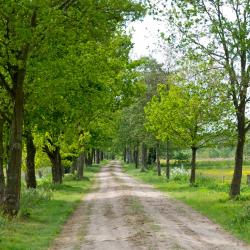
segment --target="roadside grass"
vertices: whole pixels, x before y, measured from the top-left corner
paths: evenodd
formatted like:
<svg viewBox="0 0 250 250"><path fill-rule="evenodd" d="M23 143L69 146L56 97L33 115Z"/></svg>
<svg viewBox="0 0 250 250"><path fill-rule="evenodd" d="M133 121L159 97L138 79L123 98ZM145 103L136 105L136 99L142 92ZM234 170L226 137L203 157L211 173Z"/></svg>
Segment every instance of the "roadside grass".
<svg viewBox="0 0 250 250"><path fill-rule="evenodd" d="M221 169L212 169L215 178L209 176L211 169L202 168L202 175L197 174L197 181L196 186L192 187L189 184L188 175L184 175L174 176L168 181L164 175L164 171L162 176L158 177L155 168L151 168L145 172L140 172L140 170L134 168L134 165L124 164L123 170L130 175L144 182L151 184L155 187L169 196L180 200L189 205L223 227L226 230L230 232L240 239L250 243L250 187L243 183L240 197L235 200L230 200L228 194L230 185L228 181L221 182L221 179L216 178L216 175L221 177ZM231 169L225 169L224 173L230 173Z"/></svg>
<svg viewBox="0 0 250 250"><path fill-rule="evenodd" d="M40 182L37 190L22 190L21 209L16 219L9 220L0 215L0 250L43 250L48 249L49 246L60 231L63 225L75 209L82 199L83 195L87 194L95 179L94 175L100 170L100 166L94 165L91 167L87 167L85 170L85 176L87 177L82 180L77 180L71 175L66 175L62 185L51 185L48 179Z"/></svg>

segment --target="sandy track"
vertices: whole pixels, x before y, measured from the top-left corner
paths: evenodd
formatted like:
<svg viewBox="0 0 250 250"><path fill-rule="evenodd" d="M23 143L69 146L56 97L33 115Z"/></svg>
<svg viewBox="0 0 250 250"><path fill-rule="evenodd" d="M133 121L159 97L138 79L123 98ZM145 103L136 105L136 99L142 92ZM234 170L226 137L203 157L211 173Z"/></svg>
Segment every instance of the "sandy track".
<svg viewBox="0 0 250 250"><path fill-rule="evenodd" d="M137 181L122 172L118 162L113 161L108 165L104 167L97 177L97 182L91 193L86 196L83 202L75 212L69 221L65 225L61 234L56 240L50 250L72 250L77 249L88 250L92 249L103 250L107 250L162 249L190 249L194 250L202 249L241 250L250 248L227 233L223 231L220 227L189 207L182 203L169 198L164 195L150 186Z"/></svg>

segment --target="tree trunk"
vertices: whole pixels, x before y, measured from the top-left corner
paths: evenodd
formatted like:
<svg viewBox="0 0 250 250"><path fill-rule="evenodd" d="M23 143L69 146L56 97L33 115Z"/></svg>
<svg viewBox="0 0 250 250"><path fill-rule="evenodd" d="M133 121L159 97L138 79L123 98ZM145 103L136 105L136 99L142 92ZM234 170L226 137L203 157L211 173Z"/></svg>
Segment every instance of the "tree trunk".
<svg viewBox="0 0 250 250"><path fill-rule="evenodd" d="M100 161L103 161L104 159L104 154L102 150L100 153Z"/></svg>
<svg viewBox="0 0 250 250"><path fill-rule="evenodd" d="M79 156L78 160L77 169L77 178L80 179L78 180L83 179L84 173L85 158L85 154L83 153Z"/></svg>
<svg viewBox="0 0 250 250"><path fill-rule="evenodd" d="M156 157L157 159L156 153L156 149L154 148L150 148L149 150L147 162L150 166L151 165L156 162Z"/></svg>
<svg viewBox="0 0 250 250"><path fill-rule="evenodd" d="M26 178L26 182L27 188L36 188L37 184L36 182L35 167L35 162L36 148L34 144L34 139L32 135L31 131L27 131L26 136L26 142L27 152L26 165L27 169Z"/></svg>
<svg viewBox="0 0 250 250"><path fill-rule="evenodd" d="M85 163L86 161L86 166L91 166L92 164L91 155L91 151L89 151L86 156Z"/></svg>
<svg viewBox="0 0 250 250"><path fill-rule="evenodd" d="M53 167L52 168L54 169L54 173L53 182L55 184L61 184L62 182L62 166L61 161L60 148L57 146L54 152L54 156L51 162L52 162Z"/></svg>
<svg viewBox="0 0 250 250"><path fill-rule="evenodd" d="M72 162L71 167L71 173L74 174L77 169L77 159L76 159Z"/></svg>
<svg viewBox="0 0 250 250"><path fill-rule="evenodd" d="M130 150L128 146L126 148L126 163L129 164L130 162L130 154L129 150Z"/></svg>
<svg viewBox="0 0 250 250"><path fill-rule="evenodd" d="M195 183L196 177L196 158L197 148L195 147L190 148L192 149L192 155L191 166L191 170L190 183L191 185Z"/></svg>
<svg viewBox="0 0 250 250"><path fill-rule="evenodd" d="M61 174L63 178L65 174L65 168L63 164L61 162Z"/></svg>
<svg viewBox="0 0 250 250"><path fill-rule="evenodd" d="M93 148L91 151L91 165L93 165L95 153L95 150Z"/></svg>
<svg viewBox="0 0 250 250"><path fill-rule="evenodd" d="M11 123L11 128L10 149L8 166L7 171L7 182L5 194L4 208L4 212L10 216L14 216L18 213L20 206L20 200L21 178L21 174L22 152L22 143L23 121L23 115L24 101L23 86L25 75L25 69L19 69L15 76L14 82L13 97L14 108L13 109L13 115Z"/></svg>
<svg viewBox="0 0 250 250"><path fill-rule="evenodd" d="M96 163L99 164L100 164L100 151L98 148L96 151Z"/></svg>
<svg viewBox="0 0 250 250"><path fill-rule="evenodd" d="M92 151L93 159L93 163L96 163L96 151L93 147Z"/></svg>
<svg viewBox="0 0 250 250"><path fill-rule="evenodd" d="M131 153L130 154L131 158L130 159L130 163L135 163L135 154L134 149L131 149Z"/></svg>
<svg viewBox="0 0 250 250"><path fill-rule="evenodd" d="M3 140L4 122L4 118L3 120L0 116L0 206L2 205L4 200L5 186L4 168L4 164L3 166L4 160L4 151Z"/></svg>
<svg viewBox="0 0 250 250"><path fill-rule="evenodd" d="M156 157L157 161L157 172L158 176L161 176L161 171L160 156L160 150L159 143L157 143Z"/></svg>
<svg viewBox="0 0 250 250"><path fill-rule="evenodd" d="M127 152L126 151L126 147L124 148L123 157L124 163L126 163L126 156Z"/></svg>
<svg viewBox="0 0 250 250"><path fill-rule="evenodd" d="M230 196L233 198L239 195L240 195L240 191L242 175L243 158L245 139L245 123L244 118L240 117L238 117L238 126L237 143L235 157L235 162L234 173L231 184L230 192Z"/></svg>
<svg viewBox="0 0 250 250"><path fill-rule="evenodd" d="M145 143L143 143L142 146L142 163L141 172L145 172L147 167L147 147Z"/></svg>
<svg viewBox="0 0 250 250"><path fill-rule="evenodd" d="M167 142L167 150L166 155L167 153L166 158L166 178L169 179L170 179L170 154L169 149L170 151L169 139Z"/></svg>
<svg viewBox="0 0 250 250"><path fill-rule="evenodd" d="M139 144L137 143L136 147L135 145L134 156L135 168L137 169L139 166Z"/></svg>
<svg viewBox="0 0 250 250"><path fill-rule="evenodd" d="M55 149L51 151L49 149L47 145L45 145L43 149L46 153L48 156L51 162L52 166L52 180L53 184L61 184L62 182L62 168L61 161L60 148L59 146L55 146Z"/></svg>
<svg viewBox="0 0 250 250"><path fill-rule="evenodd" d="M126 156L127 154L126 159L127 157L126 162L128 165L130 162L130 149L128 146L126 150Z"/></svg>
<svg viewBox="0 0 250 250"><path fill-rule="evenodd" d="M92 148L91 151L90 149L86 156L85 163L87 166L92 166L93 165L94 151Z"/></svg>

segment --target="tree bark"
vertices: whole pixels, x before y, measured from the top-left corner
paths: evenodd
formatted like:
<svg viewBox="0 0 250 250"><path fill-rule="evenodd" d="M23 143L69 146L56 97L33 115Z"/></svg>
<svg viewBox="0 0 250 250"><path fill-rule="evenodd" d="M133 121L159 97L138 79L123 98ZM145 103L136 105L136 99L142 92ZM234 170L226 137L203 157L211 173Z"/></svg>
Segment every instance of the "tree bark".
<svg viewBox="0 0 250 250"><path fill-rule="evenodd" d="M72 162L71 167L71 173L74 174L77 169L77 159L76 159Z"/></svg>
<svg viewBox="0 0 250 250"><path fill-rule="evenodd" d="M141 172L145 172L147 167L147 147L145 143L142 143L142 163Z"/></svg>
<svg viewBox="0 0 250 250"><path fill-rule="evenodd" d="M80 179L78 180L83 179L84 173L85 158L85 154L83 153L79 156L78 160L77 169L77 178Z"/></svg>
<svg viewBox="0 0 250 250"><path fill-rule="evenodd" d="M125 164L126 162L126 146L124 149L123 156L123 160Z"/></svg>
<svg viewBox="0 0 250 250"><path fill-rule="evenodd" d="M0 117L0 206L2 206L4 200L5 188L5 184L4 167L4 149L3 142L4 124L4 119Z"/></svg>
<svg viewBox="0 0 250 250"><path fill-rule="evenodd" d="M166 160L166 178L169 179L170 179L170 151L169 153L170 149L169 140L167 141L167 145Z"/></svg>
<svg viewBox="0 0 250 250"><path fill-rule="evenodd" d="M130 164L131 162L131 148L129 147L127 147L127 163Z"/></svg>
<svg viewBox="0 0 250 250"><path fill-rule="evenodd" d="M150 148L149 150L147 163L150 165L151 165L156 162L156 157L157 159L156 153L156 149L154 148Z"/></svg>
<svg viewBox="0 0 250 250"><path fill-rule="evenodd" d="M242 175L243 157L244 152L245 136L245 117L238 117L238 126L237 143L235 155L235 161L234 172L231 184L230 193L231 198L233 198L239 195L240 195L240 191Z"/></svg>
<svg viewBox="0 0 250 250"><path fill-rule="evenodd" d="M86 160L85 158L86 164L88 166L92 166L92 155L91 151L89 151L86 156Z"/></svg>
<svg viewBox="0 0 250 250"><path fill-rule="evenodd" d="M91 166L93 164L94 160L95 150L93 148L91 151Z"/></svg>
<svg viewBox="0 0 250 250"><path fill-rule="evenodd" d="M34 144L34 139L32 134L31 131L27 131L26 134L26 141L27 153L26 164L27 170L26 177L26 182L27 188L36 188L37 184L36 182L35 167L35 162L36 148Z"/></svg>
<svg viewBox="0 0 250 250"><path fill-rule="evenodd" d="M191 165L191 169L190 184L193 185L195 183L196 179L196 158L197 148L195 147L190 148L192 149L192 156Z"/></svg>
<svg viewBox="0 0 250 250"><path fill-rule="evenodd" d="M15 75L13 91L13 100L14 106L13 111L13 115L11 123L11 128L10 149L8 166L7 171L7 182L5 194L4 208L4 212L10 216L14 216L18 213L20 206L20 200L21 178L21 174L22 152L22 143L23 121L24 95L23 87L26 70L24 69L19 69Z"/></svg>
<svg viewBox="0 0 250 250"><path fill-rule="evenodd" d="M95 149L93 147L92 152L92 161L94 165L95 163Z"/></svg>
<svg viewBox="0 0 250 250"><path fill-rule="evenodd" d="M156 153L157 167L157 172L158 176L161 176L161 171L160 156L160 147L158 142L157 144Z"/></svg>
<svg viewBox="0 0 250 250"><path fill-rule="evenodd" d="M62 182L62 167L61 162L60 147L56 145L54 150L49 150L48 146L46 144L43 149L47 154L51 162L52 166L52 180L53 184L61 184Z"/></svg>
<svg viewBox="0 0 250 250"><path fill-rule="evenodd" d="M62 179L64 177L65 173L65 168L63 164L61 162L61 171Z"/></svg>
<svg viewBox="0 0 250 250"><path fill-rule="evenodd" d="M137 143L135 147L134 154L134 158L135 166L136 170L139 166L139 143Z"/></svg>
<svg viewBox="0 0 250 250"><path fill-rule="evenodd" d="M96 151L96 163L99 164L100 164L100 151L98 148Z"/></svg>

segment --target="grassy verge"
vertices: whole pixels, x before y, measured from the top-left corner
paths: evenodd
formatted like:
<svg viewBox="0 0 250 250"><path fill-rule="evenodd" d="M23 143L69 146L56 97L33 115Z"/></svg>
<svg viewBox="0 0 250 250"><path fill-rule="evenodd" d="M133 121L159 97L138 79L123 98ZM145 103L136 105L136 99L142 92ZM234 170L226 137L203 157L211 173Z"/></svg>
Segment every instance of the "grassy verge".
<svg viewBox="0 0 250 250"><path fill-rule="evenodd" d="M243 184L242 189L242 196L237 200L232 200L228 199L229 183L223 183L217 179L205 176L197 176L197 187L190 187L188 183L188 176L179 174L172 177L170 181L166 180L165 176L158 177L156 171L153 169L148 170L147 172L143 173L136 169L131 165L126 164L123 169L127 173L147 183L151 184L158 189L168 194L168 195L184 202L208 217L215 222L221 225L223 228L232 233L238 238L250 243L250 187ZM202 171L205 171L204 167Z"/></svg>
<svg viewBox="0 0 250 250"><path fill-rule="evenodd" d="M44 181L41 183L36 191L23 190L22 193L20 213L18 217L10 221L5 219L4 217L0 217L0 250L37 250L48 249L49 245L58 234L62 226L81 200L83 195L85 195L89 190L94 181L94 175L99 171L100 167L98 166L87 167L85 173L86 179L79 181L74 179L72 175L65 176L63 185L51 185L48 181Z"/></svg>

